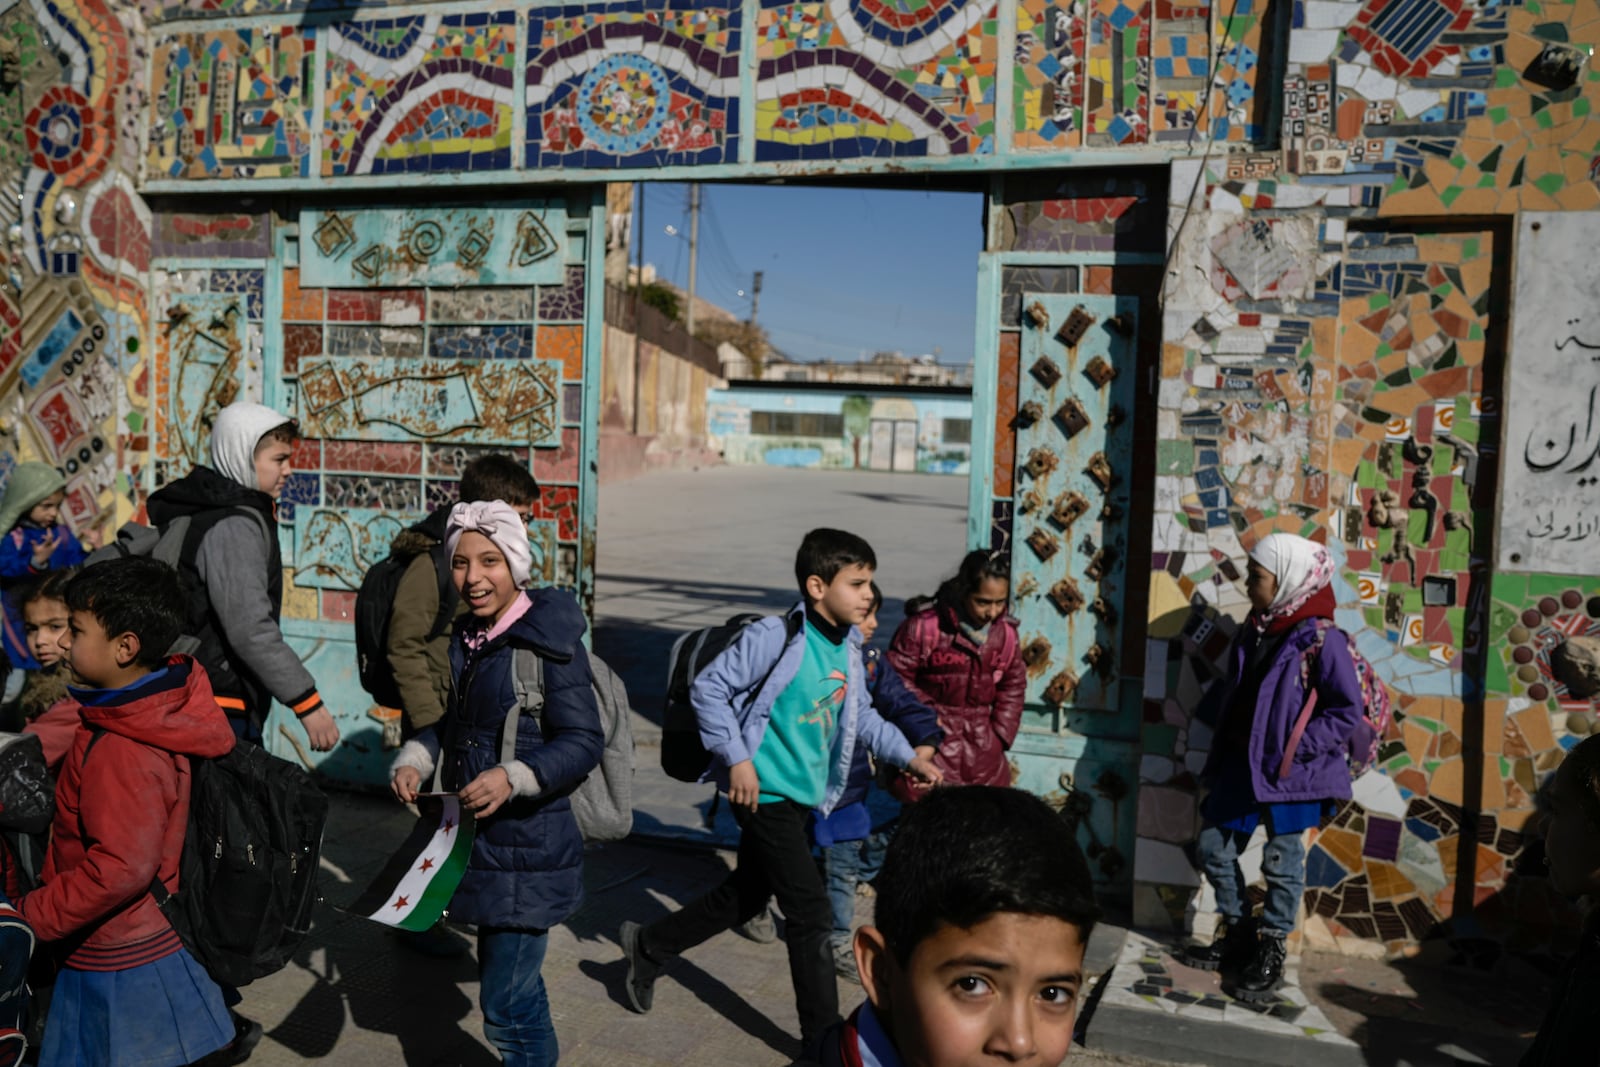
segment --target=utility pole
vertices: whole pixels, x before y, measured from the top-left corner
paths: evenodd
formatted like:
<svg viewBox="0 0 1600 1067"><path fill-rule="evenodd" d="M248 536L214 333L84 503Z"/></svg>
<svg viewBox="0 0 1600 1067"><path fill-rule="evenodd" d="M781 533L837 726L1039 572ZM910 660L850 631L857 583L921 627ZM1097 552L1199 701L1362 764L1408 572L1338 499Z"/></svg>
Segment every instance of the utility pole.
<svg viewBox="0 0 1600 1067"><path fill-rule="evenodd" d="M637 248L633 296L633 318L634 350L633 354L634 390L633 432L636 436L641 432L643 403L643 382L640 335L642 326L640 313L641 291L643 282L645 182L636 182L635 197Z"/></svg>
<svg viewBox="0 0 1600 1067"><path fill-rule="evenodd" d="M756 270L753 278L750 322L753 327L756 323L758 317L759 301L764 273Z"/></svg>
<svg viewBox="0 0 1600 1067"><path fill-rule="evenodd" d="M697 255L698 233L700 217L701 187L699 182L691 182L690 187L690 197L689 208L690 216L686 327L690 338L695 335Z"/></svg>

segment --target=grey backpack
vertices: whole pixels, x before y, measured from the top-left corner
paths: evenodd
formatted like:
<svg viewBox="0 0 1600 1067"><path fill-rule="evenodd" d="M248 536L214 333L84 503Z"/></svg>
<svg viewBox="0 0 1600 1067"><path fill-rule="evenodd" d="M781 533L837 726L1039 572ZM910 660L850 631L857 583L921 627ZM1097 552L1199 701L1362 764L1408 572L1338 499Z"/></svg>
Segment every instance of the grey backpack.
<svg viewBox="0 0 1600 1067"><path fill-rule="evenodd" d="M584 840L611 841L627 838L632 826L632 784L634 772L634 743L631 730L631 709L623 681L597 656L590 652L588 657L594 678L594 691L604 738L600 762L571 795L570 802ZM512 662L516 701L506 716L501 743L501 762L514 760L518 718L524 713L538 715L544 704L543 659L530 649L516 648Z"/></svg>

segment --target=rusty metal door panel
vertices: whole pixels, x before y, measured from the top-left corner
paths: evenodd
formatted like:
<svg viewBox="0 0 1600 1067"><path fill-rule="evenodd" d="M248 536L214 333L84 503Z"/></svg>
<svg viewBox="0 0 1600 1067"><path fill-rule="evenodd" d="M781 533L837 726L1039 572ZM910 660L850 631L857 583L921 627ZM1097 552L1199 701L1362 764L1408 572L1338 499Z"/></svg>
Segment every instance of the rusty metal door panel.
<svg viewBox="0 0 1600 1067"><path fill-rule="evenodd" d="M1019 410L1037 411L1039 416L1017 427L1014 574L1023 575L1013 593L1013 610L1021 624L1022 645L1031 650L1027 696L1029 704L1119 714L1118 670L1128 536L1134 371L1133 321L1135 297L1034 295L1024 297Z"/></svg>

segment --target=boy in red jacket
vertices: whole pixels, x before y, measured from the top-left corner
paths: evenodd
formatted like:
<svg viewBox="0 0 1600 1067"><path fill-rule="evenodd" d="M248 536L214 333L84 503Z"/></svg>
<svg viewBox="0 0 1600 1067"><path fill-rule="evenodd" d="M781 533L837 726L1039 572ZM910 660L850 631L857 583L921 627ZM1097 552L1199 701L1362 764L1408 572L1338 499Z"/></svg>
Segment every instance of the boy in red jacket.
<svg viewBox="0 0 1600 1067"><path fill-rule="evenodd" d="M180 633L186 605L176 572L154 559L130 557L88 567L64 589L70 627L59 643L82 686L69 689L82 718L58 779L52 837L38 889L22 898L18 907L43 942L57 942L63 955L39 1059L40 1066L115 1062L190 1064L232 1042L236 1031L218 987L184 947L148 890L157 877L175 893L190 798L190 757L215 758L233 749L234 733L214 697L205 672L190 657L164 654Z"/></svg>

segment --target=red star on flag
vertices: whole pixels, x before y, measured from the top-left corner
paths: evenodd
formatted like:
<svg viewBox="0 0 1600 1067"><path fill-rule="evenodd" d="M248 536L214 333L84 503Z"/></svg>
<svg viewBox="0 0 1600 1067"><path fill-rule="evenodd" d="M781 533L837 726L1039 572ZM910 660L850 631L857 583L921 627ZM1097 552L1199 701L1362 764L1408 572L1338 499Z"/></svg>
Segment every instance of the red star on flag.
<svg viewBox="0 0 1600 1067"><path fill-rule="evenodd" d="M451 820L447 819L443 824L442 829L444 833L448 834L453 830L455 823Z"/></svg>
<svg viewBox="0 0 1600 1067"><path fill-rule="evenodd" d="M421 865L419 866L418 870L423 872L430 870L434 864L433 860L431 858L425 858Z"/></svg>
<svg viewBox="0 0 1600 1067"><path fill-rule="evenodd" d="M393 905L396 910L401 910L408 906L409 901L407 897L399 897Z"/></svg>

